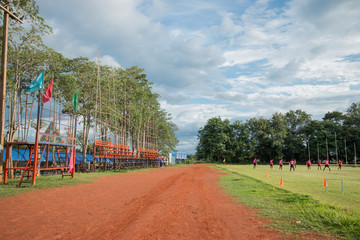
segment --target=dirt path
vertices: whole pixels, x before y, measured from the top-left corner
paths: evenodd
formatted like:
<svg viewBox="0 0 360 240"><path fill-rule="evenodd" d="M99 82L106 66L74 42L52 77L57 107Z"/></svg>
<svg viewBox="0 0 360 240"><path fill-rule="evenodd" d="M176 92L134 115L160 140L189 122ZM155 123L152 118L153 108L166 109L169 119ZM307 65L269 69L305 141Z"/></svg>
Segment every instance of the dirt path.
<svg viewBox="0 0 360 240"><path fill-rule="evenodd" d="M222 189L217 186L217 182L221 174L217 171L202 165L194 165L185 167L165 168L127 174L121 174L103 177L92 183L70 187L36 191L9 198L0 199L0 239L147 239L279 239L279 235L274 231L260 227L267 221L255 217L253 211L231 201L231 198L223 193Z"/></svg>

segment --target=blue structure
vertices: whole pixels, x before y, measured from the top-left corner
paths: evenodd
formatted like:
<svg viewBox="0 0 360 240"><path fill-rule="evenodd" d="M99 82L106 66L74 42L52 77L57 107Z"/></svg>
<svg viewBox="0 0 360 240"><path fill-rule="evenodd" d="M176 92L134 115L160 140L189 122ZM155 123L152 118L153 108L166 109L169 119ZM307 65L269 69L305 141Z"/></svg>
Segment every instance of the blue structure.
<svg viewBox="0 0 360 240"><path fill-rule="evenodd" d="M25 149L12 149L12 155L13 161L28 161L29 157L29 150ZM82 164L83 162L83 157L82 153L76 153L76 157L75 164ZM93 162L93 155L87 154L86 157L86 163L89 164ZM46 157L44 153L41 158L41 162L45 162L46 161L45 157ZM6 152L6 147L3 152L3 160L5 160ZM65 158L65 153L60 153L60 158ZM57 162L58 160L58 155L59 154L55 153L55 158ZM52 157L49 157L49 162L52 162ZM70 159L70 153L68 153L68 159Z"/></svg>
<svg viewBox="0 0 360 240"><path fill-rule="evenodd" d="M175 159L171 162L174 163L181 163L182 161L187 159L187 153L183 152L178 152L176 153L172 153L172 159Z"/></svg>

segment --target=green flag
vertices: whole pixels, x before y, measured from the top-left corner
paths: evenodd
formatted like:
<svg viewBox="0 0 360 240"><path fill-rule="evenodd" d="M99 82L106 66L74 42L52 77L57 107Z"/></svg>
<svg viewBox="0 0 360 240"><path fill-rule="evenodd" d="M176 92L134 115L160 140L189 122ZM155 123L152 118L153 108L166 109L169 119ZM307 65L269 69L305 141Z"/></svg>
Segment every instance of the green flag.
<svg viewBox="0 0 360 240"><path fill-rule="evenodd" d="M73 104L75 112L77 109L77 90L73 99Z"/></svg>
<svg viewBox="0 0 360 240"><path fill-rule="evenodd" d="M38 76L38 77L33 80L30 84L30 85L27 86L24 91L25 94L38 90L43 88L43 77L44 71L42 71Z"/></svg>

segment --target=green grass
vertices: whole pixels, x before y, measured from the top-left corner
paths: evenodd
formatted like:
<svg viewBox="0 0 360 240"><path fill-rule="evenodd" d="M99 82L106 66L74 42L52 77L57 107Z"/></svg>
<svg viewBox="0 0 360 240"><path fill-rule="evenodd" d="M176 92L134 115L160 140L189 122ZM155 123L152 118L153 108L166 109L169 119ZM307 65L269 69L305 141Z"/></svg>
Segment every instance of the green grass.
<svg viewBox="0 0 360 240"><path fill-rule="evenodd" d="M358 195L360 190L359 185L360 181L359 177L360 169L356 168L344 168L342 171L322 172L315 170L307 171L306 166L298 166L295 173L290 173L286 166L281 172L276 168L270 170L268 166L258 166L254 171L251 165L217 165L218 168L222 169L229 174L222 178L221 184L229 194L236 196L237 200L244 203L249 206L259 209L260 213L266 217L275 220L272 225L278 229L285 230L287 234L298 233L311 230L346 239L360 239L360 216ZM344 193L340 192L340 186L329 182L328 192L324 193L323 180L324 176L328 178L344 178ZM280 186L280 179L282 175L284 182L284 186ZM268 171L269 178L266 178L266 171Z"/></svg>
<svg viewBox="0 0 360 240"><path fill-rule="evenodd" d="M349 167L345 167L340 171L337 170L337 166L331 166L332 171L318 171L316 166L312 166L312 170L308 171L305 165L298 165L295 172L290 172L288 166L284 166L282 171L278 170L278 166L276 166L271 170L267 165L258 165L254 171L251 165L224 165L228 170L237 172L265 182L276 187L280 187L280 180L282 176L284 184L281 188L289 191L295 193L310 195L313 198L323 203L327 203L339 207L347 209L352 209L356 210L360 209L360 168ZM324 178L331 179L343 179L344 183L344 193L341 192L341 181L328 181L328 185L327 192L325 192L324 182ZM266 172L268 172L268 178L266 178Z"/></svg>
<svg viewBox="0 0 360 240"><path fill-rule="evenodd" d="M62 187L80 184L87 183L92 181L91 179L99 178L99 177L116 174L123 173L138 171L143 171L152 169L154 168L143 168L139 169L129 169L101 171L88 173L76 173L74 179L71 178L71 176L66 176L63 180L61 175L40 176L36 178L36 185L32 186L29 182L30 180L25 179L20 188L16 188L20 179L21 178L13 179L9 179L7 184L0 183L0 198L8 197L17 195L25 192L39 189L43 189L57 187Z"/></svg>

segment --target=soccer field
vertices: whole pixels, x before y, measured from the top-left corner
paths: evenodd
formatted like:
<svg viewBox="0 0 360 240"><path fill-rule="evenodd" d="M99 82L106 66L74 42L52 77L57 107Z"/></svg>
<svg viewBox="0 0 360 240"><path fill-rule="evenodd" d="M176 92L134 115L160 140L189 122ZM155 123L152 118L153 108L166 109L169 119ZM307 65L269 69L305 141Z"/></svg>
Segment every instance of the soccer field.
<svg viewBox="0 0 360 240"><path fill-rule="evenodd" d="M308 195L324 203L343 208L359 211L360 207L360 167L356 168L351 166L344 166L342 170L337 170L337 165L331 165L331 171L327 170L323 171L317 170L317 166L313 165L311 170L307 170L306 165L298 165L295 172L289 172L289 165L285 165L282 170L278 170L278 165L275 165L273 169L270 169L269 165L258 165L254 170L252 165L219 165L222 167L232 172L236 172L259 180L277 187L296 193ZM326 182L328 183L327 192L325 192L324 182L324 178L329 179L343 179L343 192L341 192L341 181L329 180ZM283 179L283 184L281 187L280 185L281 176ZM268 178L266 178L266 173L268 173Z"/></svg>

